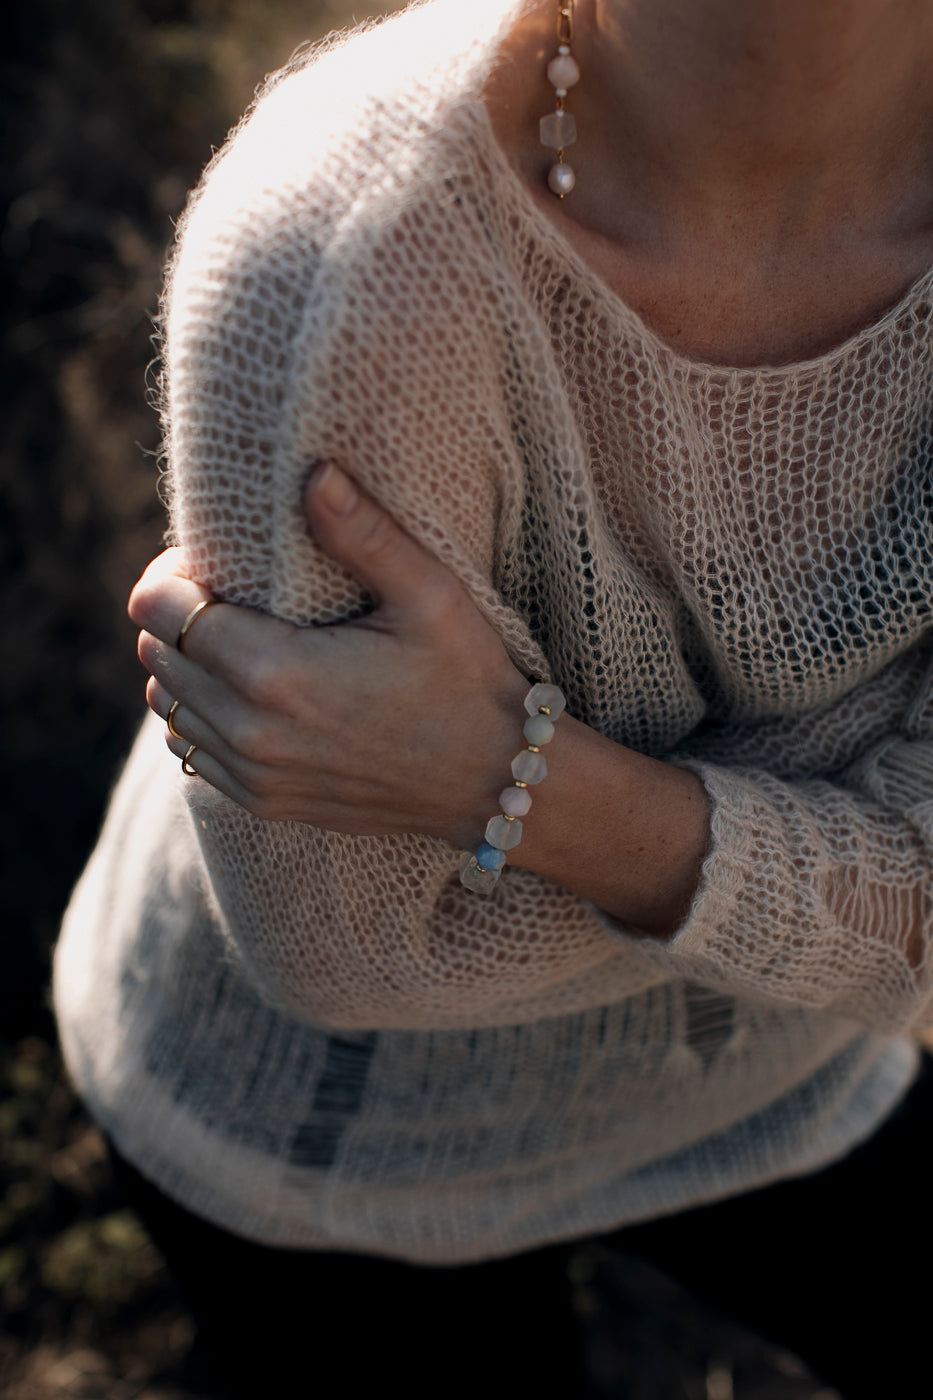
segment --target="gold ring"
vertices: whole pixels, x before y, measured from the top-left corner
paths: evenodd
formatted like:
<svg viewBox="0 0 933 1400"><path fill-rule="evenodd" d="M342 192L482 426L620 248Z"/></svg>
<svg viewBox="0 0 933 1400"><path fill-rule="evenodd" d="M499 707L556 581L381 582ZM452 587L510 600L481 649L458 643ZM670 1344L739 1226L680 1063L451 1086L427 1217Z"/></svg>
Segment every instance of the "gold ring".
<svg viewBox="0 0 933 1400"><path fill-rule="evenodd" d="M181 762L182 772L187 776L198 776L197 770L190 765L190 759L197 750L197 745L190 744Z"/></svg>
<svg viewBox="0 0 933 1400"><path fill-rule="evenodd" d="M173 721L175 714L179 708L180 700L174 700L168 713L166 720L167 727L172 736L183 741L184 737L175 727Z"/></svg>
<svg viewBox="0 0 933 1400"><path fill-rule="evenodd" d="M176 641L176 648L179 652L183 652L183 643L194 623L204 610L216 604L219 600L213 599L201 600L189 613L180 628Z"/></svg>

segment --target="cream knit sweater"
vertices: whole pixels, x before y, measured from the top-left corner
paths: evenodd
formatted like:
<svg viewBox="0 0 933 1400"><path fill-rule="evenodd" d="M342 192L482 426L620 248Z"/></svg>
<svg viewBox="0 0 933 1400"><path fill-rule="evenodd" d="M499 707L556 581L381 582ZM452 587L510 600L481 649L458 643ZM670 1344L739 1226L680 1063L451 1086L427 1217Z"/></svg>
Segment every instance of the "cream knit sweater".
<svg viewBox="0 0 933 1400"><path fill-rule="evenodd" d="M458 852L432 838L354 838L254 819L201 781L184 779L150 718L118 787L101 840L70 906L56 960L55 994L67 1064L90 1106L127 1155L172 1195L226 1227L269 1242L374 1251L440 1263L490 1256L668 1211L828 1162L871 1129L909 1083L916 1055L904 1031L931 1019L933 768L930 273L875 325L817 360L780 368L730 369L696 363L666 347L581 263L510 172L477 99L495 2L438 0L334 49L276 83L211 168L184 223L167 299L167 418L174 528L199 580L224 597L303 624L343 619L363 604L358 588L307 539L301 485L313 458L338 459L461 578L523 671L549 675L566 690L569 712L618 741L696 769L713 800L713 844L691 915L669 944L634 939L586 903L521 870L507 870L488 900L458 885Z"/></svg>

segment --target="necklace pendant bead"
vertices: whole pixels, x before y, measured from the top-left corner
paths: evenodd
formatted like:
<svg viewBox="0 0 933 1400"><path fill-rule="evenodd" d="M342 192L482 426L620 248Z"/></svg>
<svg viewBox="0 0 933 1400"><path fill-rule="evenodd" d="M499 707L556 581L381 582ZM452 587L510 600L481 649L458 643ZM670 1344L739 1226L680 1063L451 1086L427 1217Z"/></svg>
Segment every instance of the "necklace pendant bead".
<svg viewBox="0 0 933 1400"><path fill-rule="evenodd" d="M575 59L569 53L560 54L549 62L547 76L553 87L561 89L568 89L576 85L580 80L580 69Z"/></svg>
<svg viewBox="0 0 933 1400"><path fill-rule="evenodd" d="M548 185L552 192L559 197L563 198L572 191L575 185L575 175L571 167L562 162L552 167L548 175Z"/></svg>
<svg viewBox="0 0 933 1400"><path fill-rule="evenodd" d="M542 145L560 151L576 142L577 136L575 119L573 115L563 110L559 110L540 118L539 127L540 141Z"/></svg>
<svg viewBox="0 0 933 1400"><path fill-rule="evenodd" d="M557 152L557 162L548 171L547 184L552 193L562 200L574 189L576 181L574 170L564 161L564 151L577 140L575 118L563 107L568 91L580 81L580 69L570 49L575 35L574 12L574 0L559 0L557 24L557 52L547 65L547 79L555 89L556 109L539 120L540 144Z"/></svg>

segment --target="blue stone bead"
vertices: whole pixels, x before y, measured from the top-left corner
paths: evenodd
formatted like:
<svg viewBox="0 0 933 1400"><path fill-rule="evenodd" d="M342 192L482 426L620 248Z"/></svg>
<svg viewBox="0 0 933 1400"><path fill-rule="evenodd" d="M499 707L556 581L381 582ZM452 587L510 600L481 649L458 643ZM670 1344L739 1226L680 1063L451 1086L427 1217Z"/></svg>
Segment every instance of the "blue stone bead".
<svg viewBox="0 0 933 1400"><path fill-rule="evenodd" d="M487 842L482 842L475 852L475 858L478 864L485 870L500 870L506 862L507 857L505 851L497 849Z"/></svg>

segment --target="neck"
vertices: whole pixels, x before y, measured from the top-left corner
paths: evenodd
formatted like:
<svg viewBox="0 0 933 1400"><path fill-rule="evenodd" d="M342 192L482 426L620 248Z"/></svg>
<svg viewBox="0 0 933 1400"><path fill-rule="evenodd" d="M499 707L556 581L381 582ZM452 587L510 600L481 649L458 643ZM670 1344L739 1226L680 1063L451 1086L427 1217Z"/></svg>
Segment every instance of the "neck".
<svg viewBox="0 0 933 1400"><path fill-rule="evenodd" d="M540 205L611 288L664 338L697 356L732 364L782 363L811 355L839 342L893 304L933 258L933 0L576 0L575 55L582 75L568 96L567 109L576 117L578 140L567 153L578 180L570 198L557 201L546 186L549 153L538 142L538 120L554 102L544 71L554 51L558 0L522 0L497 54L484 97L501 144Z"/></svg>
<svg viewBox="0 0 933 1400"><path fill-rule="evenodd" d="M933 82L933 6L926 0L577 0L577 51L586 78L579 88L581 142L603 151L605 169L650 186L653 198L674 202L682 212L691 203L713 212L736 190L758 198L779 190L796 208L821 200L836 218L840 191L853 203L870 191L913 188L915 168L933 158Z"/></svg>

